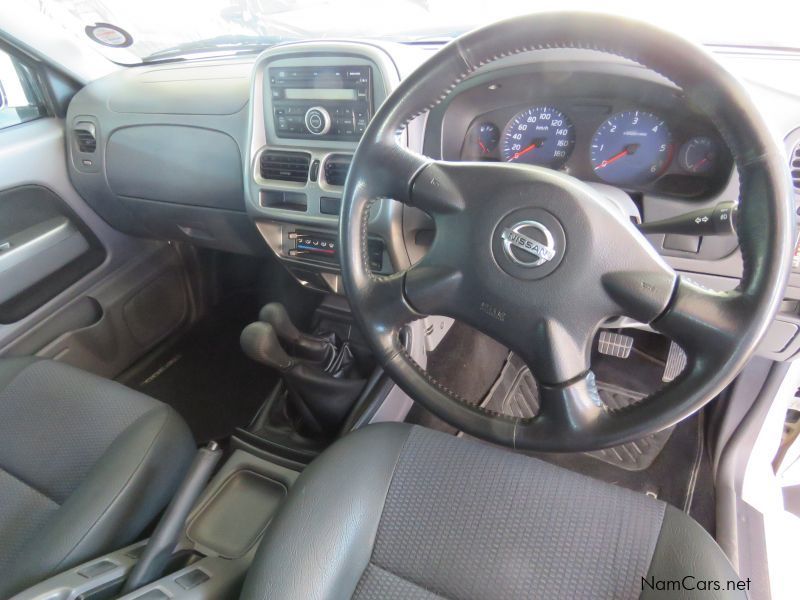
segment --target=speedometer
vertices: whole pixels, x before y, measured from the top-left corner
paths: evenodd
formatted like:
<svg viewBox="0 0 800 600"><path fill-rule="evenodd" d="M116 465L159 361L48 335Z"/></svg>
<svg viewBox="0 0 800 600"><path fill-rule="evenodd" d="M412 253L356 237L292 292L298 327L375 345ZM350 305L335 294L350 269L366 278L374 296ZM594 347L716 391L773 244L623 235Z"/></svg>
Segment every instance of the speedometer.
<svg viewBox="0 0 800 600"><path fill-rule="evenodd" d="M575 143L574 129L570 120L560 110L547 106L539 106L524 110L516 115L505 128L502 140L502 157L504 161L540 165L556 169L561 167L569 157Z"/></svg>
<svg viewBox="0 0 800 600"><path fill-rule="evenodd" d="M651 113L642 111L628 111L613 115L599 127L591 141L591 162L595 174L606 182L614 184L642 184L653 180L667 168L672 155L671 135L663 119Z"/></svg>

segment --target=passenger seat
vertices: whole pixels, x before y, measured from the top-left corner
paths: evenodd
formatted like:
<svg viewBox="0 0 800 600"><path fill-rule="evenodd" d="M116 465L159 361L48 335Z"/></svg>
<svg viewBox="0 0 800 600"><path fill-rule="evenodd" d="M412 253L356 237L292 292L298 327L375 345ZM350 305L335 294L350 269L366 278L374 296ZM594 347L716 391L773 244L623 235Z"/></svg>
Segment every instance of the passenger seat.
<svg viewBox="0 0 800 600"><path fill-rule="evenodd" d="M54 361L31 358L0 359L0 598L8 597L56 573L134 541L168 503L193 458L196 447L186 424L171 407L116 383Z"/></svg>

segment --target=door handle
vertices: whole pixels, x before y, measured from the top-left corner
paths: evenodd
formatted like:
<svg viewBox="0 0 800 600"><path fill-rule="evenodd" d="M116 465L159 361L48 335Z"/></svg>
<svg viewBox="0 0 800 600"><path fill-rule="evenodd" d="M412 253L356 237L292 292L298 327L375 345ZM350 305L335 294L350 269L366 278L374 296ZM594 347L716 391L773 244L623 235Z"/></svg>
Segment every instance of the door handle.
<svg viewBox="0 0 800 600"><path fill-rule="evenodd" d="M77 258L89 249L89 243L70 220L63 216L59 216L33 226L13 235L0 245L0 303L7 301L29 287L51 275Z"/></svg>

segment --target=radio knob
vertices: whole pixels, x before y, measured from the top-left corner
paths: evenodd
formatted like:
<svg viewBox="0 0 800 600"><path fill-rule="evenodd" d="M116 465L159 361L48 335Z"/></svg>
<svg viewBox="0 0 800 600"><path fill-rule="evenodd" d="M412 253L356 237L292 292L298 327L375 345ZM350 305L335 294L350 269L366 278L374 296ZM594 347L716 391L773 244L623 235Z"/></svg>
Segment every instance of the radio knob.
<svg viewBox="0 0 800 600"><path fill-rule="evenodd" d="M305 125L309 132L315 135L324 135L331 129L331 119L330 115L326 109L319 106L308 108L304 118Z"/></svg>

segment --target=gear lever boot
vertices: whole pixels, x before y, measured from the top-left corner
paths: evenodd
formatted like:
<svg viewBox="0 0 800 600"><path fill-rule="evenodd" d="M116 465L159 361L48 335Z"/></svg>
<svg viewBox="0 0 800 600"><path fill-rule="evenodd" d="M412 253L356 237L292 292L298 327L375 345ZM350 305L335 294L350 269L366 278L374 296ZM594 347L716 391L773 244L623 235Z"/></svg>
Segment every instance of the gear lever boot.
<svg viewBox="0 0 800 600"><path fill-rule="evenodd" d="M365 383L363 379L336 378L312 363L289 355L282 346L274 327L270 324L259 321L246 326L241 335L241 346L246 355L257 362L279 370L282 374L290 393L288 398L300 416L305 427L312 432L329 435L336 432L353 405Z"/></svg>

